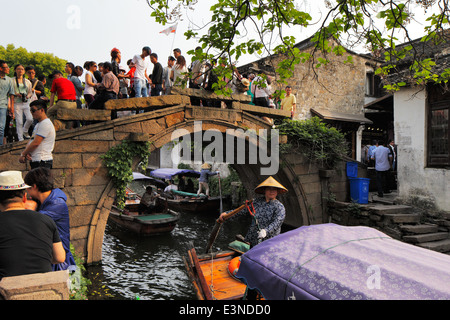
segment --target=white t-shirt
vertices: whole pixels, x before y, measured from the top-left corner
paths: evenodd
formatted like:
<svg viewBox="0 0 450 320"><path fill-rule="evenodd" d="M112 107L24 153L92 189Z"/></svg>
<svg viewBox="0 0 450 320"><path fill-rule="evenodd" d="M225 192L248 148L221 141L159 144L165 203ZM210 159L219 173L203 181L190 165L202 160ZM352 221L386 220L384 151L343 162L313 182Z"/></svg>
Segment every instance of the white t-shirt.
<svg viewBox="0 0 450 320"><path fill-rule="evenodd" d="M56 133L53 124L50 119L47 118L37 123L33 131L32 138L29 143L34 140L35 136L40 136L44 138L40 145L31 153L32 161L42 161L40 160L47 161L53 159L52 154L55 142Z"/></svg>
<svg viewBox="0 0 450 320"><path fill-rule="evenodd" d="M168 185L164 190L164 192L170 192L172 190L178 190L178 189L177 185L175 185L171 184L173 185Z"/></svg>
<svg viewBox="0 0 450 320"><path fill-rule="evenodd" d="M132 60L135 64L136 68L134 75L135 80L136 79L139 79L146 80L145 73L145 72L148 67L148 61L144 59L139 55L135 55Z"/></svg>
<svg viewBox="0 0 450 320"><path fill-rule="evenodd" d="M96 93L94 87L87 84L87 81L85 80L85 85L84 94L88 94L95 95ZM86 71L86 75L85 78L89 74L91 78L91 82L95 83L93 84L97 83L97 81L95 77L91 71Z"/></svg>
<svg viewBox="0 0 450 320"><path fill-rule="evenodd" d="M183 73L187 73L188 71L189 70L185 67L187 66L181 67L179 65L175 65L172 70L174 73L173 81L173 85L181 86L181 83L176 83L178 78L182 78L185 77L181 74Z"/></svg>
<svg viewBox="0 0 450 320"><path fill-rule="evenodd" d="M269 86L265 80L266 87L262 88L264 87L257 86L255 83L258 81L261 82L262 78L258 76L257 77L253 79L251 86L251 90L253 93L255 98L266 97L270 96L272 93L272 89L270 85Z"/></svg>

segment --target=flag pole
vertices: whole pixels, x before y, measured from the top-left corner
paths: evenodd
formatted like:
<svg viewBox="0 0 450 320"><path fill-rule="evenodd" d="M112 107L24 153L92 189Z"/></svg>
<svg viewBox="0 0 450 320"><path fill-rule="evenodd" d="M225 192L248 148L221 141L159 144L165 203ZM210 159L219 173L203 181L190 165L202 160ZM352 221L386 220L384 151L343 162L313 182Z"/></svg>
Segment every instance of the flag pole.
<svg viewBox="0 0 450 320"><path fill-rule="evenodd" d="M173 48L176 35L177 24L176 23L175 28L172 44L171 49L169 55L170 57L172 54Z"/></svg>

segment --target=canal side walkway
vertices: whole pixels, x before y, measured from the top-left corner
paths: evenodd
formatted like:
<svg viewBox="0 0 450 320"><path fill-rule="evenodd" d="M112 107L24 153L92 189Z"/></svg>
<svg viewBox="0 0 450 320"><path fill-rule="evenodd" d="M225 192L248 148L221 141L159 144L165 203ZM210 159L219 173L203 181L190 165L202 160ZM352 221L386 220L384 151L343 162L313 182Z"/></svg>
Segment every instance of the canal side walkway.
<svg viewBox="0 0 450 320"><path fill-rule="evenodd" d="M343 225L363 225L377 228L377 229L398 240L428 249L446 254L450 254L450 213L441 212L439 213L431 213L415 207L398 203L397 199L398 193L394 190L392 193L386 194L382 197L378 197L376 192L369 192L369 204L353 204L336 202L330 206L330 218L331 222Z"/></svg>

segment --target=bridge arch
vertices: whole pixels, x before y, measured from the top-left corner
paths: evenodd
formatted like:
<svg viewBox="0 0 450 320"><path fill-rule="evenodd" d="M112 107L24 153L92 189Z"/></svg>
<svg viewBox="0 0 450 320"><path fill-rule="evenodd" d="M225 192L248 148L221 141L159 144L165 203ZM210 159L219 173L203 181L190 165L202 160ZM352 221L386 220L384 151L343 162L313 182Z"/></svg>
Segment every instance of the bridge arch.
<svg viewBox="0 0 450 320"><path fill-rule="evenodd" d="M153 109L143 113L107 121L71 130L58 131L55 145L53 173L55 177L56 186L62 189L68 196L68 203L71 221L71 241L77 251L89 265L102 260L102 246L104 233L110 210L115 198L115 190L100 157L112 147L126 140L151 141L151 151L159 148L171 141L172 133L179 128L194 134L194 122L201 122L202 126L200 130L205 131L213 128L225 133L227 129L257 130L271 127L258 116L269 111L247 106L233 104L233 109L224 109L193 106L182 96L169 96L170 103L165 103L163 107ZM322 190L319 169L308 163L299 155L291 154L281 156L279 172L273 176L290 190L281 197L287 212L286 223L295 227L310 224L322 222ZM18 142L0 149L0 171L9 170L19 170L26 174L30 169L29 164L19 164L18 159L27 142ZM260 173L261 164L233 164L251 198L254 187L264 178ZM149 99L153 98L128 99L129 105L138 99ZM283 115L275 112L272 117ZM140 159L133 159L136 165Z"/></svg>

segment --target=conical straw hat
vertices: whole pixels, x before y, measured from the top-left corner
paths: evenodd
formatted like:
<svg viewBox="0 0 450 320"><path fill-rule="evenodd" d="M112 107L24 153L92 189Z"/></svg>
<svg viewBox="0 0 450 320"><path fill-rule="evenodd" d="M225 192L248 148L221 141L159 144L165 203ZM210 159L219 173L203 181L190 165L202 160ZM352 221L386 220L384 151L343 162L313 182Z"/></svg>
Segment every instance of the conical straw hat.
<svg viewBox="0 0 450 320"><path fill-rule="evenodd" d="M265 187L274 187L279 189L278 194L283 194L289 191L271 176L268 178L255 188L255 192L260 194L264 194Z"/></svg>
<svg viewBox="0 0 450 320"><path fill-rule="evenodd" d="M203 169L211 169L211 165L209 163L205 163L200 167Z"/></svg>

